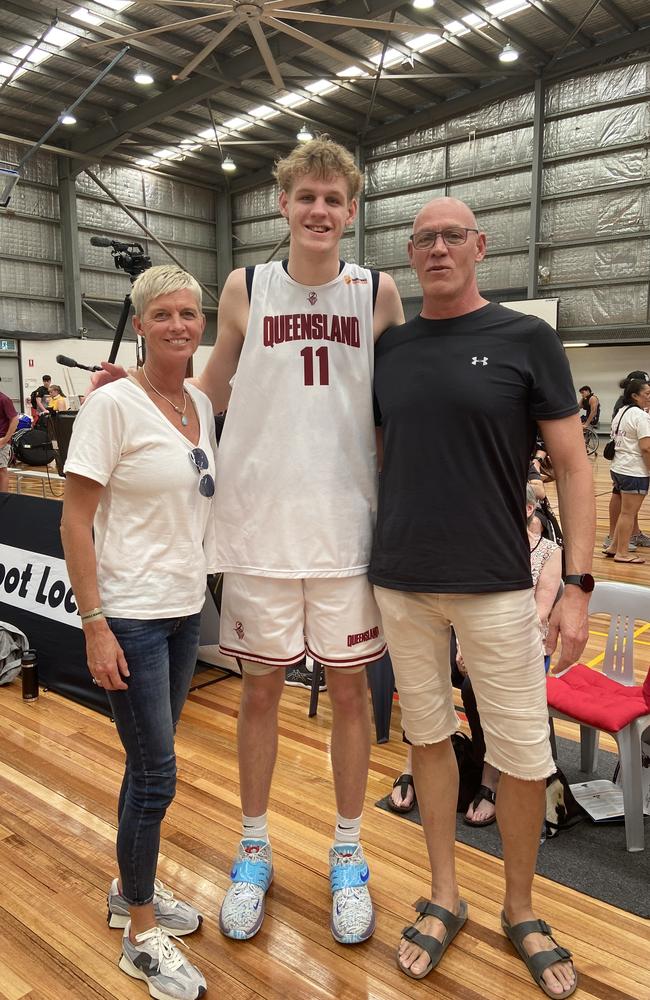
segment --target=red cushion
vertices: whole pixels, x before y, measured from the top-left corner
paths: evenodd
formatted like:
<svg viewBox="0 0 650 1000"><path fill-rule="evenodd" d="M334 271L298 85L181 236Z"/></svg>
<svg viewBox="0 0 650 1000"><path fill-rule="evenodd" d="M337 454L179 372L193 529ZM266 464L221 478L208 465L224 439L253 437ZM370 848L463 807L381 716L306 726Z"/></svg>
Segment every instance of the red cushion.
<svg viewBox="0 0 650 1000"><path fill-rule="evenodd" d="M650 682L641 686L625 686L605 676L599 671L580 663L574 665L560 677L548 676L547 681L547 695L549 707L593 727L611 732L617 732L638 717L650 713ZM648 690L646 699L645 689L647 685Z"/></svg>

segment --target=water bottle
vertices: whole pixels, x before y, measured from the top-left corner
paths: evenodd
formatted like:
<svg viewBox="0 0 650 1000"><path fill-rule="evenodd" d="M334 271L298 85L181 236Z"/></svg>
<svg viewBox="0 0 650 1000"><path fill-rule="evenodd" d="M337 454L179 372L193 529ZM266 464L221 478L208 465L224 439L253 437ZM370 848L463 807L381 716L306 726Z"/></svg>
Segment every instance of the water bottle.
<svg viewBox="0 0 650 1000"><path fill-rule="evenodd" d="M39 693L37 659L36 654L34 650L27 649L23 652L22 657L21 673L22 679L22 694L23 700L30 701L38 699Z"/></svg>

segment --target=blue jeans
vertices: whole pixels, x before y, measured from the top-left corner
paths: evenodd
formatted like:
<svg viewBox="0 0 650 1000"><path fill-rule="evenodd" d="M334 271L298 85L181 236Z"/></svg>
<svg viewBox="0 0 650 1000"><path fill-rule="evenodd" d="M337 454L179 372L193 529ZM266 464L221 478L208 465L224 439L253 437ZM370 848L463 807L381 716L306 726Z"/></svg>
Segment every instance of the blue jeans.
<svg viewBox="0 0 650 1000"><path fill-rule="evenodd" d="M175 729L188 693L196 663L199 640L200 614L187 617L151 620L108 618L108 624L122 648L129 668L128 689L107 692L116 727L126 753L126 764L118 805L117 856L124 896L129 904L138 906L152 902L160 839L160 827L168 807L174 799L176 784Z"/></svg>

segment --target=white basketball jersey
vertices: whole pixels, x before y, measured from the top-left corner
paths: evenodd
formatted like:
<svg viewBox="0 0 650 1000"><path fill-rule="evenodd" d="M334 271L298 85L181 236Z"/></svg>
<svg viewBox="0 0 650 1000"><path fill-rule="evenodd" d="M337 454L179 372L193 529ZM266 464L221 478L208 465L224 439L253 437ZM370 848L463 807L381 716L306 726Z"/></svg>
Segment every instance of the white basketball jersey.
<svg viewBox="0 0 650 1000"><path fill-rule="evenodd" d="M376 512L376 458L372 390L374 362L372 274L366 269L347 262L334 281L313 287L294 282L279 260L255 267L248 324L220 445L215 501L220 571L287 578L352 576L367 571Z"/></svg>

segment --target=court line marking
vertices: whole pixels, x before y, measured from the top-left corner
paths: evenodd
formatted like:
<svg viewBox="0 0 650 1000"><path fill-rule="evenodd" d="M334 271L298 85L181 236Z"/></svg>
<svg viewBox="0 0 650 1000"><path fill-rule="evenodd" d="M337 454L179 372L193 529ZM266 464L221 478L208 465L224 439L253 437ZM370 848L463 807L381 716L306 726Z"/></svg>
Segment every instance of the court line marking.
<svg viewBox="0 0 650 1000"><path fill-rule="evenodd" d="M593 659L587 662L587 666L594 667L602 663L605 653L604 651ZM633 639L636 640L638 636L650 630L650 622L648 622L635 631L633 635ZM592 633L596 635L600 633Z"/></svg>

